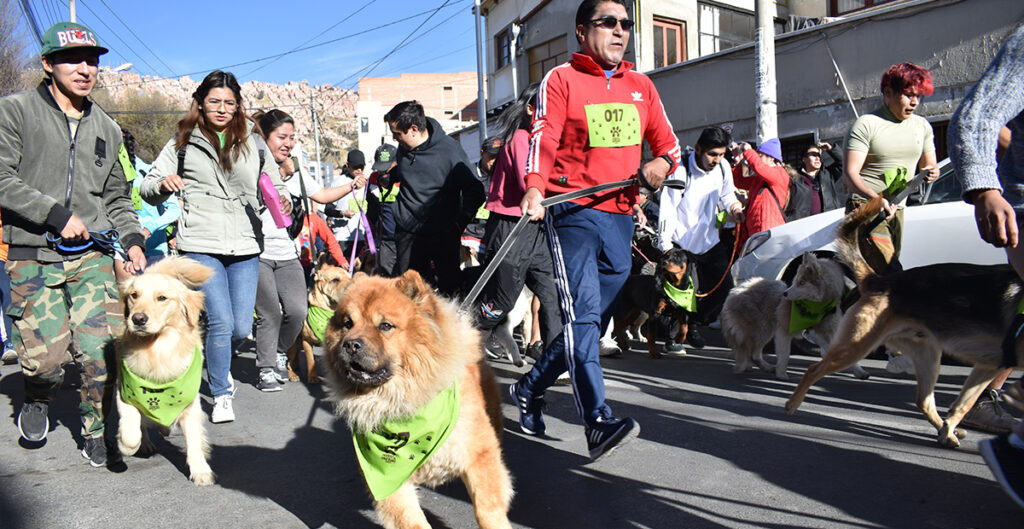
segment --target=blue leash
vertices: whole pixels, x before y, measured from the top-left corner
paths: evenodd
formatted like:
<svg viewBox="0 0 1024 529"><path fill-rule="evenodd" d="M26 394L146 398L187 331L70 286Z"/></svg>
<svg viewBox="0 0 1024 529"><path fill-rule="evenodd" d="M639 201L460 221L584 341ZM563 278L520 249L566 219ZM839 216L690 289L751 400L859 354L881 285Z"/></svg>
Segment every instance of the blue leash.
<svg viewBox="0 0 1024 529"><path fill-rule="evenodd" d="M74 239L70 242L65 242L62 237L51 232L47 232L45 236L47 241L59 250L72 253L83 251L94 245L104 253L113 252L117 252L126 263L131 261L124 250L118 249L115 245L120 239L119 231L115 228L111 228L100 232L89 231L90 239Z"/></svg>

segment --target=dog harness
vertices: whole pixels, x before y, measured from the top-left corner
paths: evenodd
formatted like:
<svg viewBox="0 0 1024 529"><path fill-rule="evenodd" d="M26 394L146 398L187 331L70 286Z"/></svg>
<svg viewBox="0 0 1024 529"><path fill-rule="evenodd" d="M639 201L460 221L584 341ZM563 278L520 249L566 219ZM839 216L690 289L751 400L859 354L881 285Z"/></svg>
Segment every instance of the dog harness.
<svg viewBox="0 0 1024 529"><path fill-rule="evenodd" d="M793 300L791 309L791 313L789 327L789 333L793 334L812 327L820 323L825 317L836 309L839 299L829 301L817 302L806 300Z"/></svg>
<svg viewBox="0 0 1024 529"><path fill-rule="evenodd" d="M198 394L201 381L202 367L202 355L198 344L194 351L192 361L187 371L174 380L164 383L153 382L134 374L127 366L123 358L120 363L121 375L121 398L126 402L133 405L144 415L163 426L170 426L179 416L187 405L192 403Z"/></svg>
<svg viewBox="0 0 1024 529"><path fill-rule="evenodd" d="M460 409L458 386L456 382L422 407L412 416L383 421L371 432L353 432L355 451L366 482L375 500L382 500L393 493L443 445L455 427Z"/></svg>
<svg viewBox="0 0 1024 529"><path fill-rule="evenodd" d="M307 312L307 322L310 328L321 343L324 343L326 328L329 321L333 314L333 311L318 306L310 305Z"/></svg>
<svg viewBox="0 0 1024 529"><path fill-rule="evenodd" d="M681 308L691 313L696 313L696 302L695 289L692 280L689 282L689 286L685 289L680 289L670 284L667 280L663 280L662 286L664 292L668 298Z"/></svg>

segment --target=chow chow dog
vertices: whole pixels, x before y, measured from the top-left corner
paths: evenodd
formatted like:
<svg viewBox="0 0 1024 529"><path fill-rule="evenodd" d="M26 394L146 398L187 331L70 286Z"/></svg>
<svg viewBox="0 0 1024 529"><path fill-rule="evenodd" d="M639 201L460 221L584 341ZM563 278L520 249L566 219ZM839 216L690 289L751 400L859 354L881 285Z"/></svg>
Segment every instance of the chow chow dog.
<svg viewBox="0 0 1024 529"><path fill-rule="evenodd" d="M198 390L202 374L202 341L199 329L199 318L204 306L204 295L195 289L213 276L213 270L190 259L177 257L168 257L148 268L142 275L131 277L121 285L126 321L124 332L117 341L118 381L115 400L120 417L117 437L120 452L126 456L152 454L154 450L147 433L147 427L155 424L166 434L174 423L180 424L186 447L186 458L192 482L200 486L214 484L215 476L208 463L209 449L205 433L206 416L201 409Z"/></svg>
<svg viewBox="0 0 1024 529"><path fill-rule="evenodd" d="M881 211L881 197L866 204L847 217L838 230L838 244L842 257L852 268L858 281L861 297L844 315L823 360L810 367L786 404L786 413L794 414L812 385L826 375L849 367L883 344L908 356L914 364L917 382L916 404L937 431L939 445L950 448L958 447L965 434L957 426L980 394L1001 370L1002 344L1024 294L1024 284L1009 265L984 266L952 263L923 266L884 276L875 275L860 254L858 243L864 225ZM943 351L973 367L959 395L951 405L944 421L937 413L934 396ZM1010 352L1017 366L1024 362L1024 343L1018 340Z"/></svg>
<svg viewBox="0 0 1024 529"><path fill-rule="evenodd" d="M751 368L754 359L765 372L774 370L777 378L788 381L787 368L791 350L791 339L802 331L790 332L791 317L795 302L802 300L818 303L836 302L835 307L823 308L824 313L820 320L807 329L812 341L822 346L822 355L834 335L842 315L839 303L843 294L844 278L840 264L828 259L820 259L806 252L790 287L784 281L759 278L749 279L733 288L725 302L721 316L723 338L733 351L735 360L734 373L741 373ZM774 339L776 362L774 366L762 357L762 348ZM853 365L853 373L857 378L866 379L871 375L859 365Z"/></svg>
<svg viewBox="0 0 1024 529"><path fill-rule="evenodd" d="M313 285L307 296L308 306L307 316L299 337L287 353L289 381L295 382L300 379L294 369L298 366L297 362L300 348L305 354L307 383L314 384L321 382L316 370L314 348L322 347L326 324L335 309L341 292L350 277L346 269L329 259L321 259L313 278Z"/></svg>
<svg viewBox="0 0 1024 529"><path fill-rule="evenodd" d="M628 350L629 346L626 329L639 324L642 315L646 314L645 336L647 344L649 357L656 359L661 357L656 344L656 338L667 337L675 328L674 342L683 343L688 333L688 325L691 312L674 301L667 292L668 287L683 291L691 285L687 253L679 248L673 248L667 252L658 260L655 275L631 275L627 280L620 294L613 319L614 323L613 335L616 343L621 350Z"/></svg>
<svg viewBox="0 0 1024 529"><path fill-rule="evenodd" d="M356 274L345 287L326 331L326 364L338 414L344 417L353 433L357 457L383 524L390 528L430 527L416 497L416 485L437 486L460 476L473 501L477 522L481 528L510 528L507 512L513 493L511 477L502 460L500 441L502 422L498 390L493 374L486 365L479 332L474 329L471 317L459 312L454 302L437 296L415 270L394 279Z"/></svg>

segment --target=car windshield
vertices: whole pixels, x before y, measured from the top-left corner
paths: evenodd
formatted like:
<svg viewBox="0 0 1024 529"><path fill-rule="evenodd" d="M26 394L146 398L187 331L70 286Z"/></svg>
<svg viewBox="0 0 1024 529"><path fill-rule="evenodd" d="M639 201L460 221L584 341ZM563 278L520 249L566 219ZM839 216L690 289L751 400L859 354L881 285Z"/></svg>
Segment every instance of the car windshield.
<svg viewBox="0 0 1024 529"><path fill-rule="evenodd" d="M931 185L929 190L928 186L924 188L924 193L916 192L910 195L908 199L908 205L934 204L939 203L952 202L961 200L962 190L960 183L955 177L952 164L947 159L940 162L940 178Z"/></svg>

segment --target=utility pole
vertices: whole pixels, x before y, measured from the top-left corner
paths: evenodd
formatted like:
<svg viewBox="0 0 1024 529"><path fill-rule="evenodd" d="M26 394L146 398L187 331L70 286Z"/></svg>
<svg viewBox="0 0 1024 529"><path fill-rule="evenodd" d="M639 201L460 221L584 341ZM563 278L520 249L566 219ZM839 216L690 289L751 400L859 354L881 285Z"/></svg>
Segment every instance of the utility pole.
<svg viewBox="0 0 1024 529"><path fill-rule="evenodd" d="M755 37L756 47L756 76L755 80L756 96L756 132L758 144L768 139L778 137L777 116L777 93L775 69L774 24L774 17L775 11L774 0L756 0L756 19L757 25Z"/></svg>
<svg viewBox="0 0 1024 529"><path fill-rule="evenodd" d="M75 0L68 0L69 10L70 22L76 22L76 11Z"/></svg>
<svg viewBox="0 0 1024 529"><path fill-rule="evenodd" d="M512 69L513 98L517 98L519 94L518 72L517 51L517 47L518 37L521 31L521 26L517 23L513 23L511 27L512 38L510 44L510 57Z"/></svg>
<svg viewBox="0 0 1024 529"><path fill-rule="evenodd" d="M478 82L478 96L477 100L478 112L478 129L480 140L482 146L487 136L486 102L484 92L484 57L482 35L482 17L481 8L482 0L475 0L474 12L475 16L477 66Z"/></svg>
<svg viewBox="0 0 1024 529"><path fill-rule="evenodd" d="M322 174L322 170L320 148L320 140L316 102L316 96L311 83L310 85L311 109L315 142L316 159L317 163L316 170L318 180L321 185L325 184Z"/></svg>

